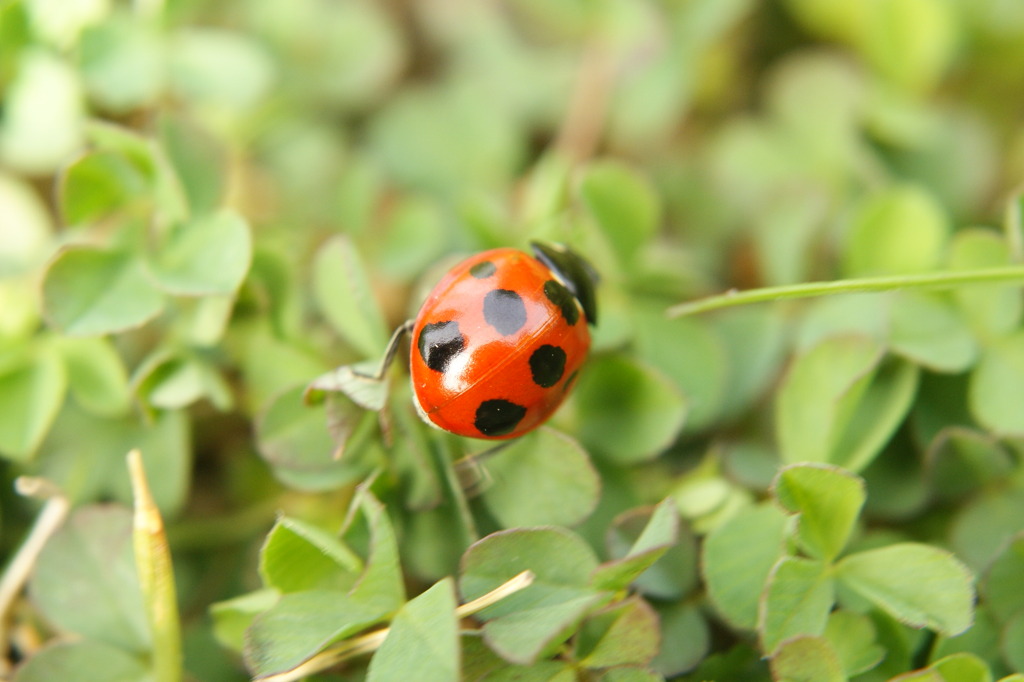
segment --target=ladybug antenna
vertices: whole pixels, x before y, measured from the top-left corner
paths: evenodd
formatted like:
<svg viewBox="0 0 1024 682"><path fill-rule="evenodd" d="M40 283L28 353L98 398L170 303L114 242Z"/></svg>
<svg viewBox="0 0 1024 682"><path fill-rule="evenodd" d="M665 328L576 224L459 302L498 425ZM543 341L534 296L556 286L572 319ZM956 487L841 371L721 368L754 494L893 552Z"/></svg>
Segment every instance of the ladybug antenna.
<svg viewBox="0 0 1024 682"><path fill-rule="evenodd" d="M597 272L590 263L581 256L562 244L553 244L535 241L530 244L538 260L548 267L570 291L579 302L590 325L595 325L597 321L596 285L600 278Z"/></svg>

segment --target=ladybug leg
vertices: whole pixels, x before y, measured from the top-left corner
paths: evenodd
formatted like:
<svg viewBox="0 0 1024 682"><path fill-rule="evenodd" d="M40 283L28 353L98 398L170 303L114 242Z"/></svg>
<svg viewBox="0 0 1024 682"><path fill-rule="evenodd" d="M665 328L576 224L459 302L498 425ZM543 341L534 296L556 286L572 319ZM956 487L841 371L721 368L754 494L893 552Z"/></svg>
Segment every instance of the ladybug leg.
<svg viewBox="0 0 1024 682"><path fill-rule="evenodd" d="M401 342L404 336L412 331L414 320L408 320L395 329L386 346L385 352L376 370L372 373L367 373L360 369L354 369L353 373L362 377L379 381L382 381L387 371L394 360Z"/></svg>
<svg viewBox="0 0 1024 682"><path fill-rule="evenodd" d="M481 452L467 455L454 462L453 467L457 478L467 498L473 498L483 493L491 484L493 480L489 472L483 464L485 460L497 454L516 441L513 439L499 444Z"/></svg>

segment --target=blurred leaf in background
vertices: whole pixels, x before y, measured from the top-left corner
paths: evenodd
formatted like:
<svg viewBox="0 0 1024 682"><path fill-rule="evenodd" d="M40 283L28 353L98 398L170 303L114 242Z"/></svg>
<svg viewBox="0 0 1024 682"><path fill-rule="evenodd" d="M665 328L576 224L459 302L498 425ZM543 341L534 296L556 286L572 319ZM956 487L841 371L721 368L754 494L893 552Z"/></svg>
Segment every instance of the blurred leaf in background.
<svg viewBox="0 0 1024 682"><path fill-rule="evenodd" d="M298 679L770 680L1006 679L1024 664L1021 539L1024 528L1024 339L1020 277L996 283L942 287L942 277L1019 266L1024 255L1024 86L1024 8L1009 0L447 0L180 1L0 0L0 547L4 560L4 679L158 680L161 641L148 632L127 541L132 500L123 454L138 447L172 547L187 674L211 682L278 673ZM466 253L536 240L564 242L588 257L602 277L592 353L564 407L542 428L498 450L427 427L415 413L401 346L393 367L361 402L305 388L338 366L375 366L393 329L414 315L434 282ZM776 302L670 319L668 308L707 294L813 281L880 276L939 279L938 287ZM10 492L18 476L45 477L74 509L50 537L23 542L46 508ZM502 586L526 570L534 583L506 595Z"/></svg>

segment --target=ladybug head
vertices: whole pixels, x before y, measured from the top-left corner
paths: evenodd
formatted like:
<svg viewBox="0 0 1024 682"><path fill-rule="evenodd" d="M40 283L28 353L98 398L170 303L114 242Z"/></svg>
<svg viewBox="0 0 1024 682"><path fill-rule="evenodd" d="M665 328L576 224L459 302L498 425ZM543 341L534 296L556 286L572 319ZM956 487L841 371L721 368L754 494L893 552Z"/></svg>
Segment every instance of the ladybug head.
<svg viewBox="0 0 1024 682"><path fill-rule="evenodd" d="M589 325L595 325L597 321L596 285L599 279L598 273L588 261L564 245L539 242L530 242L531 247L537 259L556 275L580 303Z"/></svg>

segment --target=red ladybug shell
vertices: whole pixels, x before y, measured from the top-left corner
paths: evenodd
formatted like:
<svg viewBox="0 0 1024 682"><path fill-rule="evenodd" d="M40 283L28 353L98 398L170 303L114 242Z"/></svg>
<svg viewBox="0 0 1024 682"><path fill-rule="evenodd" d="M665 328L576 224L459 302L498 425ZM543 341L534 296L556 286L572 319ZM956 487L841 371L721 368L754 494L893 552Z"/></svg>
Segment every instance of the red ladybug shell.
<svg viewBox="0 0 1024 682"><path fill-rule="evenodd" d="M587 321L579 301L545 264L521 251L503 247L474 255L449 271L429 295L413 324L410 369L417 407L424 418L440 428L465 437L505 439L518 437L543 423L563 401L591 347Z"/></svg>

